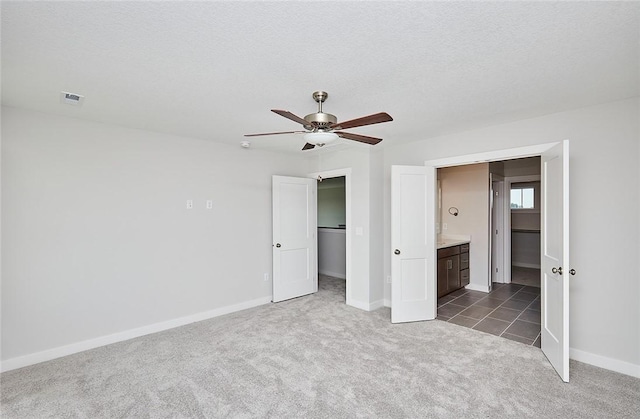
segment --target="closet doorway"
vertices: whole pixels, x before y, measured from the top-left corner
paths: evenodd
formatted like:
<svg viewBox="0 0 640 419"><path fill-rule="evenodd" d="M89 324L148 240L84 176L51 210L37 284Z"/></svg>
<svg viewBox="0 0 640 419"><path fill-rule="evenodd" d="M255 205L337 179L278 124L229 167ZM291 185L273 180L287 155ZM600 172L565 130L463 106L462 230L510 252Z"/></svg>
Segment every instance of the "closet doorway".
<svg viewBox="0 0 640 419"><path fill-rule="evenodd" d="M351 230L351 168L314 173L308 176L317 179L317 199L318 277L318 284L319 288L325 287L338 288L340 294L344 296L346 304L351 305L351 259L352 251Z"/></svg>

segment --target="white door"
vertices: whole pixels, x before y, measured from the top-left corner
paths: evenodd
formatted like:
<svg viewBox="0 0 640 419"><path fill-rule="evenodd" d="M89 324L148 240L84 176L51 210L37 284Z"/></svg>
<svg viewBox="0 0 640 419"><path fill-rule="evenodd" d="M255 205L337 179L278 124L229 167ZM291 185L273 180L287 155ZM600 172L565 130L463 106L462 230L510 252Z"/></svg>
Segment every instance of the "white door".
<svg viewBox="0 0 640 419"><path fill-rule="evenodd" d="M317 185L316 179L273 176L272 186L273 200L273 303L316 292L317 288Z"/></svg>
<svg viewBox="0 0 640 419"><path fill-rule="evenodd" d="M542 188L541 264L541 349L565 383L569 381L569 273L570 269L569 252L569 142L566 140L542 154L541 182Z"/></svg>
<svg viewBox="0 0 640 419"><path fill-rule="evenodd" d="M437 288L436 283L435 238L435 201L433 192L435 188L435 169L431 167L392 166L391 215L391 248L392 294L391 321L396 323L436 319L436 302Z"/></svg>

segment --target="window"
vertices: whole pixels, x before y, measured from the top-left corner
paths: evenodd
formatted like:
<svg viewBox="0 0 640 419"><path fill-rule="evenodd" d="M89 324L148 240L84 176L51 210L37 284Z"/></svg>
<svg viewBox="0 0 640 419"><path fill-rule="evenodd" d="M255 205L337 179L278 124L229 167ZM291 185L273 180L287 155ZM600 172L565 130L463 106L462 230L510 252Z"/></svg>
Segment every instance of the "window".
<svg viewBox="0 0 640 419"><path fill-rule="evenodd" d="M511 192L510 205L511 209L535 209L534 195L535 197L535 189L532 187L512 187Z"/></svg>

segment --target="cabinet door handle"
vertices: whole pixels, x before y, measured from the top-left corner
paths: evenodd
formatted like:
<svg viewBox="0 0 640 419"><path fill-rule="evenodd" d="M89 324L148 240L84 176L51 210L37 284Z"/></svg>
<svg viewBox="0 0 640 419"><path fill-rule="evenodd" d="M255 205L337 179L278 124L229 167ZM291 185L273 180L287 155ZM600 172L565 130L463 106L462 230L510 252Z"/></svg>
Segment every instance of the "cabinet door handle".
<svg viewBox="0 0 640 419"><path fill-rule="evenodd" d="M559 267L557 268L554 267L551 269L552 273L562 275L563 273L562 267Z"/></svg>
<svg viewBox="0 0 640 419"><path fill-rule="evenodd" d="M452 260L450 259L448 260L447 261L447 267L448 269L452 269Z"/></svg>
<svg viewBox="0 0 640 419"><path fill-rule="evenodd" d="M395 255L400 255L401 253L399 249L395 249L394 252Z"/></svg>

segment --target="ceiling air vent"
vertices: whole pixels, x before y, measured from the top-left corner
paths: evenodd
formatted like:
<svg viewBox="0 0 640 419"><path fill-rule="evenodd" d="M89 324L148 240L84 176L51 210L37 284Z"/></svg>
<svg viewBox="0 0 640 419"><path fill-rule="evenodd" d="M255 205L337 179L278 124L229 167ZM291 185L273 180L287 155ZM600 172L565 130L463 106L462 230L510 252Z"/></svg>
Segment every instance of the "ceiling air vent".
<svg viewBox="0 0 640 419"><path fill-rule="evenodd" d="M83 103L84 99L84 96L82 95L77 94L69 92L62 91L61 94L61 101L62 103L72 105L79 106Z"/></svg>

